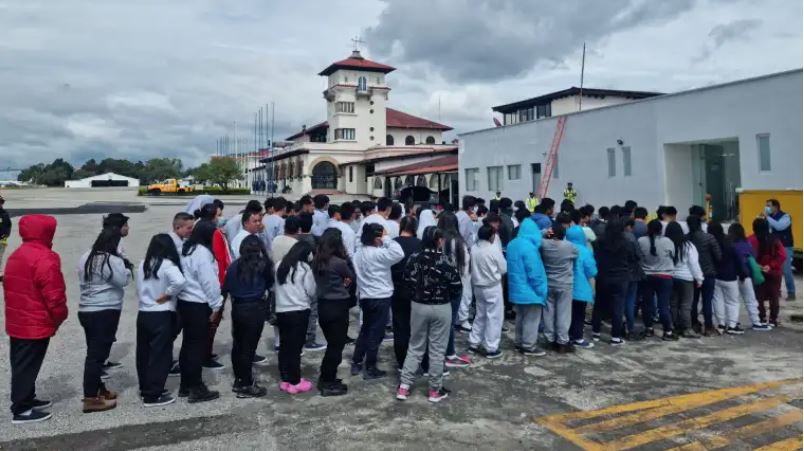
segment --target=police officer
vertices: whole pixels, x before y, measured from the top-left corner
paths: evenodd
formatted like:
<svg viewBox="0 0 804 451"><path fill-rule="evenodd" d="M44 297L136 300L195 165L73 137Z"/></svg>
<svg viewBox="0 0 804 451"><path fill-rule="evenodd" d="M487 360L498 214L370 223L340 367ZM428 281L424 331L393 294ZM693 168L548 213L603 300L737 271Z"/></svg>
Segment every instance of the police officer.
<svg viewBox="0 0 804 451"><path fill-rule="evenodd" d="M568 182L566 188L563 193L564 199L571 201L573 204L576 202L577 194L573 187L573 183L572 182Z"/></svg>

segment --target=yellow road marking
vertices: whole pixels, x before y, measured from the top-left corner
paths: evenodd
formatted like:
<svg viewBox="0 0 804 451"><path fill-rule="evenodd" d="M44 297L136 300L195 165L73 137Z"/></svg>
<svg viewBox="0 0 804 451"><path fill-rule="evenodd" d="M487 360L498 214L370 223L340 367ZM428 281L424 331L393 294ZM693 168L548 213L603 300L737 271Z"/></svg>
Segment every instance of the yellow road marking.
<svg viewBox="0 0 804 451"><path fill-rule="evenodd" d="M802 421L802 411L797 409L785 413L759 422L753 423L737 429L724 432L723 435L719 435L708 437L692 443L675 448L669 451L704 451L728 446L732 440L760 435L774 429L792 424L799 423Z"/></svg>
<svg viewBox="0 0 804 451"><path fill-rule="evenodd" d="M577 433L570 428L565 426L559 421L554 421L549 419L545 419L540 423L545 426L550 430L584 450L589 451L602 451L606 449L600 444L594 441L584 438L581 434Z"/></svg>
<svg viewBox="0 0 804 451"><path fill-rule="evenodd" d="M800 436L783 440L755 449L755 451L785 451L802 449L802 437Z"/></svg>
<svg viewBox="0 0 804 451"><path fill-rule="evenodd" d="M728 421L752 413L765 410L793 399L797 399L800 395L780 395L720 410L710 414L693 418L676 423L660 427L605 443L605 449L620 450L630 449L639 446L683 434L689 430L700 429L715 424Z"/></svg>

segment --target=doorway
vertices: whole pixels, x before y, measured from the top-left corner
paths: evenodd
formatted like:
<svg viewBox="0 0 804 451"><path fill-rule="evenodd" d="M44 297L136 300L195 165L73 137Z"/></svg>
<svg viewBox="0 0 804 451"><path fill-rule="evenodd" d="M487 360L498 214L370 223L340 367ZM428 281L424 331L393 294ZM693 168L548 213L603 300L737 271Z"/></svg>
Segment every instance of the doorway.
<svg viewBox="0 0 804 451"><path fill-rule="evenodd" d="M532 185L531 190L534 194L538 195L540 187L541 181L541 163L532 163L531 165L532 181Z"/></svg>

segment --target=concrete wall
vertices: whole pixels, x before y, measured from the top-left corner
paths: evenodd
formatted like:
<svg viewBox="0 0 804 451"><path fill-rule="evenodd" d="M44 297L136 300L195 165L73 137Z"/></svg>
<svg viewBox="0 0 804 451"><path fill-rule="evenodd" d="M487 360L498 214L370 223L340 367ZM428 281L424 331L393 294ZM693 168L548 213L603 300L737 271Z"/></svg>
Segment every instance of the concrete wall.
<svg viewBox="0 0 804 451"><path fill-rule="evenodd" d="M583 96L581 107L583 111L619 104L632 101L632 99L618 96L606 96L602 98L596 97ZM578 111L578 103L579 95L552 100L551 105L551 115L554 116L576 112Z"/></svg>
<svg viewBox="0 0 804 451"><path fill-rule="evenodd" d="M567 181L573 182L579 194L579 202L589 202L597 206L633 199L649 207L671 202L682 211L693 203L693 188L680 185L691 185L691 152L682 152L683 144L736 138L739 143L741 187L745 189L802 188L802 71L797 70L727 84L648 99L568 115L564 138L558 156L560 177L553 180L547 195L559 199ZM460 165L460 193L492 198L493 193L488 190L487 166L522 164L522 178L518 181L508 181L506 172L502 192L513 199L523 199L531 189L530 163L544 163L555 129L557 117L461 134ZM760 173L756 134L770 133L771 151L771 171ZM480 168L479 190L466 192L465 172L466 168ZM622 147L616 143L619 138L631 149L632 176L624 176L622 170ZM615 148L617 171L613 178L608 175L607 148Z"/></svg>
<svg viewBox="0 0 804 451"><path fill-rule="evenodd" d="M404 146L406 137L409 136L413 136L415 140L415 145L426 145L425 143L428 136L431 136L435 138L435 144L442 144L442 133L440 130L426 129L417 129L401 128L387 127L387 133L394 137L394 146ZM382 144L386 143L384 135Z"/></svg>

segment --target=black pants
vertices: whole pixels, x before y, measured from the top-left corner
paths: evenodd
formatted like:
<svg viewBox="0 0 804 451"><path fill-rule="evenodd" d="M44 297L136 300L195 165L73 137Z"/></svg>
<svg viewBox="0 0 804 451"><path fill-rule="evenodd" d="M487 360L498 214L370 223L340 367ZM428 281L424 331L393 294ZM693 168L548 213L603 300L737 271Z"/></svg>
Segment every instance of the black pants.
<svg viewBox="0 0 804 451"><path fill-rule="evenodd" d="M394 350L398 368L402 368L406 357L409 343L411 330L410 326L411 310L411 300L406 293L401 293L395 289L395 293L392 299L392 322L394 338Z"/></svg>
<svg viewBox="0 0 804 451"><path fill-rule="evenodd" d="M579 340L583 339L584 323L586 314L587 302L574 300L572 302L572 313L571 322L569 330L569 337L571 341Z"/></svg>
<svg viewBox="0 0 804 451"><path fill-rule="evenodd" d="M21 414L31 409L31 403L35 398L35 384L49 344L49 338L39 339L23 339L10 337L11 392L11 412L15 415Z"/></svg>
<svg viewBox="0 0 804 451"><path fill-rule="evenodd" d="M384 337L386 324L388 323L388 317L391 304L391 298L382 298L378 299L360 299L360 306L363 313L363 322L357 339L355 345L354 353L352 359L354 363L363 363L365 357L365 366L371 368L376 366L379 347Z"/></svg>
<svg viewBox="0 0 804 451"><path fill-rule="evenodd" d="M601 329L601 323L606 313L611 313L611 334L611 338L621 338L623 334L623 321L625 310L625 304L627 292L628 281L613 281L599 280L597 283L598 297L593 308L592 326L594 332L599 333Z"/></svg>
<svg viewBox="0 0 804 451"><path fill-rule="evenodd" d="M202 385L202 365L207 357L209 338L211 309L207 303L190 302L179 300L177 306L182 323L182 331L183 339L179 357L181 374L181 380L180 387L184 389L191 389Z"/></svg>
<svg viewBox="0 0 804 451"><path fill-rule="evenodd" d="M252 368L254 357L264 326L268 308L266 300L244 302L235 300L232 304L232 332L233 342L231 356L235 378L237 386L250 386L254 383Z"/></svg>
<svg viewBox="0 0 804 451"><path fill-rule="evenodd" d="M171 311L163 311L147 312L139 311L137 319L137 335L136 364L141 396L147 401L152 401L158 399L164 389L166 380L172 363L173 333L175 326L175 313Z"/></svg>
<svg viewBox="0 0 804 451"><path fill-rule="evenodd" d="M342 353L346 342L349 320L349 305L350 301L346 299L338 300L318 299L319 324L327 342L327 347L320 368L320 378L322 382L331 382L335 381L337 373L337 369L342 360Z"/></svg>
<svg viewBox="0 0 804 451"><path fill-rule="evenodd" d="M101 388L105 387L101 379L103 365L109 357L111 347L114 342L119 322L121 311L112 309L98 311L78 313L79 321L84 330L87 346L87 352L84 367L83 389L85 398L96 398Z"/></svg>
<svg viewBox="0 0 804 451"><path fill-rule="evenodd" d="M276 322L279 330L280 346L278 356L278 364L280 381L289 383L295 385L300 382L301 374L300 366L302 349L306 339L306 335L310 314L310 309L300 310L276 313Z"/></svg>

